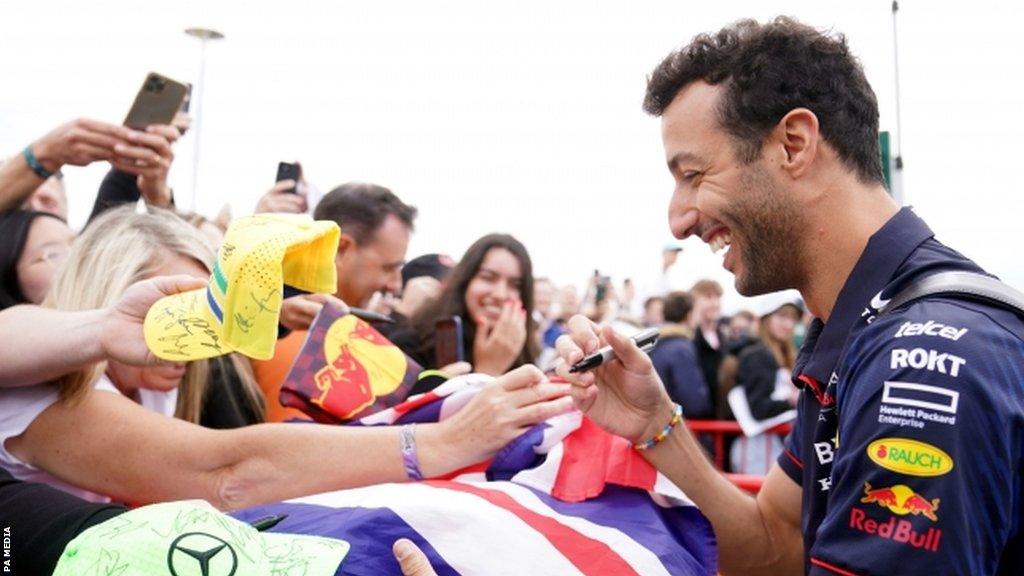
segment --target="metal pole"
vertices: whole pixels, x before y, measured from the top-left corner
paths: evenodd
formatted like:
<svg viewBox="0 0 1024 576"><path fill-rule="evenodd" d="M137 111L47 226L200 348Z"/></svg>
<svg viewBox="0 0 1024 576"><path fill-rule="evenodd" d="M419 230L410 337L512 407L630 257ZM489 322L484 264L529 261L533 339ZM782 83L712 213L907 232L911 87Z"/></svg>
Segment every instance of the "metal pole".
<svg viewBox="0 0 1024 576"><path fill-rule="evenodd" d="M896 134L895 165L896 170L902 170L903 166L901 137L902 137L900 102L900 83L898 49L897 23L898 1L894 0L892 4L893 39L894 55L895 88L896 120Z"/></svg>
<svg viewBox="0 0 1024 576"><path fill-rule="evenodd" d="M192 187L191 194L190 211L195 212L196 208L201 138L202 118L204 109L203 102L203 96L205 85L205 68L207 40L204 38L200 38L201 52L197 91L196 106L196 118L194 134L194 140L192 170Z"/></svg>
<svg viewBox="0 0 1024 576"><path fill-rule="evenodd" d="M200 40L201 46L201 53L196 102L195 127L194 133L195 137L193 151L192 176L192 186L190 210L195 211L198 183L201 138L202 120L204 109L203 95L205 90L205 72L207 44L209 40L219 40L224 38L224 34L211 29L197 28L187 28L184 33Z"/></svg>

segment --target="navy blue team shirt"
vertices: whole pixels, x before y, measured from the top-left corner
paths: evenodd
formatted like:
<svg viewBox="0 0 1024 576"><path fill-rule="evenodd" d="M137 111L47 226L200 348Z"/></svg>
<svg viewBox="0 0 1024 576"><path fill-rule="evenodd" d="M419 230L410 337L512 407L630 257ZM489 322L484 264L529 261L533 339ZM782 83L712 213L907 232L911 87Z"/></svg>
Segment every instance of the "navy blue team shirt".
<svg viewBox="0 0 1024 576"><path fill-rule="evenodd" d="M975 263L935 240L929 227L908 208L903 208L874 234L841 291L827 324L815 319L794 368L794 382L802 387L796 424L778 461L785 473L802 487L802 530L805 548L805 572L812 575L939 574L1024 574L1024 538L1021 533L1024 460L1024 321L1011 311L955 297L926 297L879 316L878 309L913 280L945 270L982 271Z"/></svg>

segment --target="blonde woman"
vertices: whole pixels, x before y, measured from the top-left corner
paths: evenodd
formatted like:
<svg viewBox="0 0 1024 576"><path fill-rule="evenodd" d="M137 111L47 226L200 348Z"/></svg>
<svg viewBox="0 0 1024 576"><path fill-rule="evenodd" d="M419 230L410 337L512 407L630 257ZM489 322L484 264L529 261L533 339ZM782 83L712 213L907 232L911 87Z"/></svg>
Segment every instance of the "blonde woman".
<svg viewBox="0 0 1024 576"><path fill-rule="evenodd" d="M94 221L88 231L77 242L73 258L68 258L42 305L63 310L86 310L109 306L134 282L157 275L181 274L207 277L215 257L207 240L195 227L187 228L181 226L182 221L171 212L157 209L137 215L132 205L109 211ZM228 374L237 375L249 413L263 414L263 399L246 358L236 355L208 361L135 367L116 362L101 362L91 367L62 377L57 383L63 397L85 393L87 381L102 389L113 389L155 411L199 424L212 373L222 377Z"/></svg>
<svg viewBox="0 0 1024 576"><path fill-rule="evenodd" d="M225 510L318 492L409 478L408 459L403 458L398 427L361 429L302 424L264 424L231 430L212 430L166 416L144 406L145 391L167 394L184 377L175 413L186 416L194 405L195 367L160 365L140 370L129 365L155 361L142 346L141 324L147 309L163 292L193 289L204 284L211 255L190 225L166 212L137 215L128 210L114 210L91 225L72 250L47 302L61 311L19 306L0 313L0 333L20 333L0 353L0 390L0 463L16 477L48 483L90 499L142 503L200 497ZM548 383L537 369L527 366L494 381L455 416L441 423L417 426L413 432L417 471L426 477L442 474L488 458L532 424L571 408L567 385ZM172 279L142 280L172 274ZM112 385L103 385L104 373Z"/></svg>

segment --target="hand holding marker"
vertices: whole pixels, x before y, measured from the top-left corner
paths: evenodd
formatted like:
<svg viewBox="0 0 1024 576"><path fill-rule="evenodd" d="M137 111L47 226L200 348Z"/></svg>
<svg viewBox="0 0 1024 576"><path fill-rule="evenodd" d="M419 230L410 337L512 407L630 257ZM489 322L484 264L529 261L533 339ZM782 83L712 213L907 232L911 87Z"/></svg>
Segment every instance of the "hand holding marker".
<svg viewBox="0 0 1024 576"><path fill-rule="evenodd" d="M587 356L579 362L570 367L569 373L580 373L589 371L613 359L617 358L611 346L606 346ZM630 339L638 346L642 352L650 352L658 340L659 332L658 328L650 328L635 335Z"/></svg>

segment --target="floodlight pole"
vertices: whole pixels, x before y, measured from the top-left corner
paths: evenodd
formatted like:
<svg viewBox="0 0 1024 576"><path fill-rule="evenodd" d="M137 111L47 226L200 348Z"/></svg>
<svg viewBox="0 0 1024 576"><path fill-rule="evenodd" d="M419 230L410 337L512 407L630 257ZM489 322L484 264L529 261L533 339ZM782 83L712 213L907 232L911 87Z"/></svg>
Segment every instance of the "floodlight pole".
<svg viewBox="0 0 1024 576"><path fill-rule="evenodd" d="M903 166L901 138L902 134L900 104L900 83L897 35L897 15L899 8L897 0L893 0L892 5L893 37L894 57L895 89L896 119L896 144L895 167L898 170L902 170Z"/></svg>
<svg viewBox="0 0 1024 576"><path fill-rule="evenodd" d="M192 170L192 184L190 210L195 211L198 182L202 120L204 108L203 103L203 95L205 87L206 48L209 41L224 39L225 35L212 29L200 28L187 28L184 33L200 40L201 51L197 90L196 105Z"/></svg>
<svg viewBox="0 0 1024 576"><path fill-rule="evenodd" d="M896 125L894 157L890 170L889 178L890 190L894 199L901 205L905 204L907 199L902 180L902 173L904 165L902 154L902 133L900 87L897 16L899 9L898 0L893 0L891 7L892 11L893 41L895 110Z"/></svg>

